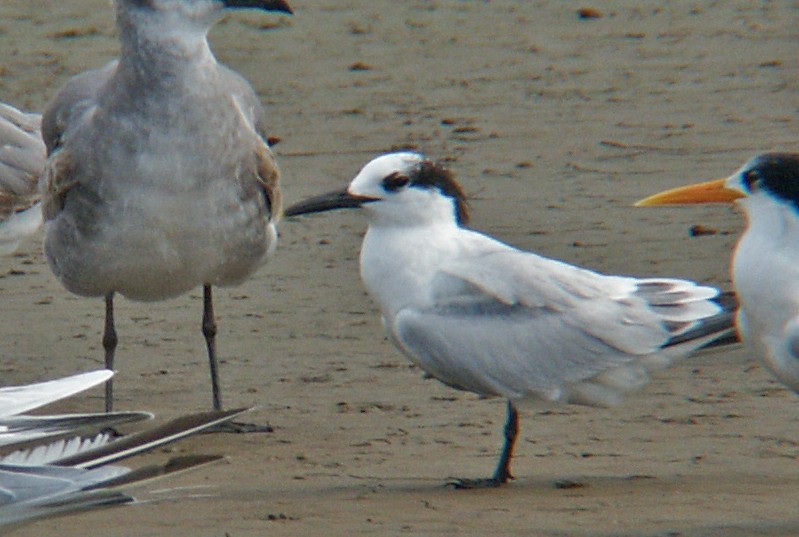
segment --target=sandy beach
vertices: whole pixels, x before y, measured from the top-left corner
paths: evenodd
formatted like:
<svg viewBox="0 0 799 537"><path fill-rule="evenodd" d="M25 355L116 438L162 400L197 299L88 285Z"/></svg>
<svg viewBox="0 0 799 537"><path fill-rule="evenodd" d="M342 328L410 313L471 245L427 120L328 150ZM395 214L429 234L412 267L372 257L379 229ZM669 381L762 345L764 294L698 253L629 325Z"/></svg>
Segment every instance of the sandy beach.
<svg viewBox="0 0 799 537"><path fill-rule="evenodd" d="M799 103L796 38L798 7L791 2L638 2L627 0L581 3L546 0L293 0L294 17L236 12L225 18L210 35L216 57L249 79L267 107L287 203L345 185L368 160L393 148L410 147L447 161L472 198L473 226L515 246L607 273L684 277L729 290L729 256L744 222L734 207L632 209L635 200L665 188L729 175L748 158L763 150L796 150ZM623 406L607 410L569 406L524 410L514 466L515 481L500 490L458 491L444 485L450 477L485 477L493 471L504 419L504 401L482 400L426 379L385 339L376 307L365 293L358 277L358 253L365 224L356 212L343 212L281 223L278 253L245 285L216 292L221 372L226 407L256 406L249 419L272 424L275 432L258 435L203 435L152 455L161 459L172 453L225 453L227 462L144 487L138 497L158 500L157 488L187 487L168 500L39 522L15 533L19 537L99 535L199 537L383 535L690 536L799 536L799 398L776 382L742 347L690 358L661 373ZM0 385L29 382L102 367L103 300L73 297L50 275L37 237L13 257L0 259L0 294L2 298ZM68 77L111 60L118 50L109 0L4 0L0 6L0 101L39 112ZM154 411L161 420L211 407L205 349L200 331L201 289L181 298L151 305L117 300L117 408ZM56 410L101 410L102 389L61 404ZM593 8L597 18L580 18L578 8ZM709 234L691 236L697 224Z"/></svg>

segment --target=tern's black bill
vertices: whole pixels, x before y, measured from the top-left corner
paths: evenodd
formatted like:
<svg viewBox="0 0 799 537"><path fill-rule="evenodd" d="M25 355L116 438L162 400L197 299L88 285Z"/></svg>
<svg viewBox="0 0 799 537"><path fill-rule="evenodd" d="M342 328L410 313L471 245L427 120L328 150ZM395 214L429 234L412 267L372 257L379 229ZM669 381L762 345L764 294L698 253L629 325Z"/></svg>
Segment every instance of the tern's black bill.
<svg viewBox="0 0 799 537"><path fill-rule="evenodd" d="M292 205L285 210L284 215L288 217L339 209L358 208L364 205L362 204L377 200L374 198L353 195L344 190L339 190L317 196L304 200Z"/></svg>
<svg viewBox="0 0 799 537"><path fill-rule="evenodd" d="M223 3L226 8L244 8L261 9L267 11L277 11L292 14L293 12L290 6L286 0L223 0Z"/></svg>

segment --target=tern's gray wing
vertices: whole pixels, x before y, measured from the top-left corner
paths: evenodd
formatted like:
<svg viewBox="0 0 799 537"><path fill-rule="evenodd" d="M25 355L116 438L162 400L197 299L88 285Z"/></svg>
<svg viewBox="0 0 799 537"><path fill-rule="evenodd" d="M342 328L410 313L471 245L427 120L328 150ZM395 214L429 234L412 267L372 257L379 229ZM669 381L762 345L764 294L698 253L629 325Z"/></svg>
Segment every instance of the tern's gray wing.
<svg viewBox="0 0 799 537"><path fill-rule="evenodd" d="M447 265L432 281L434 306L424 309L407 308L398 312L391 327L398 344L427 371L440 380L453 386L483 394L519 398L527 397L595 404L614 404L618 394L641 386L646 382L648 369L666 364L651 357L676 333L687 328L693 321L716 313L720 309L706 299L716 295L716 290L677 280L638 280L631 278L609 277L520 251L502 250L456 261Z"/></svg>
<svg viewBox="0 0 799 537"><path fill-rule="evenodd" d="M91 388L109 379L114 373L109 370L98 370L44 382L21 386L15 386L0 388L0 418L17 415L21 413L47 404Z"/></svg>

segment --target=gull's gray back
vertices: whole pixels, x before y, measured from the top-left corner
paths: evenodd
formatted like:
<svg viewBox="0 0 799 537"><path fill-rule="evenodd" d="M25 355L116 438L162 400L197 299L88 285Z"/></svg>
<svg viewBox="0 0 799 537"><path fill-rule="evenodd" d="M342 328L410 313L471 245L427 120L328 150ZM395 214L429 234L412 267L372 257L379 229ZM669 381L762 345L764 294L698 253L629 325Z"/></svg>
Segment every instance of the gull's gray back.
<svg viewBox="0 0 799 537"><path fill-rule="evenodd" d="M76 76L57 95L43 118L43 134L50 155L44 205L46 224L45 250L52 269L68 289L80 295L98 296L115 290L133 299L156 300L175 296L203 284L228 285L239 283L261 265L277 238L270 218L279 212L278 169L263 137L264 113L254 92L241 77L216 63L173 86L137 87L115 61L104 68Z"/></svg>

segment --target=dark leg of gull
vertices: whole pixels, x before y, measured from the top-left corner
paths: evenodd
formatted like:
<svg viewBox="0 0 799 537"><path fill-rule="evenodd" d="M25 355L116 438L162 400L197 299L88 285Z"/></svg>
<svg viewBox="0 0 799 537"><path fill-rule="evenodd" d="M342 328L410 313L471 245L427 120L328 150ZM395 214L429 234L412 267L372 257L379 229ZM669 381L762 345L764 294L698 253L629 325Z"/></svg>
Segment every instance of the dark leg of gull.
<svg viewBox="0 0 799 537"><path fill-rule="evenodd" d="M204 285L203 290L203 309L202 330L206 343L210 367L210 371L213 401L213 409L221 412L222 408L218 374L218 365L216 353L216 343L215 339L217 332L217 327L214 314L212 295L212 287L209 285Z"/></svg>
<svg viewBox="0 0 799 537"><path fill-rule="evenodd" d="M205 338L209 360L213 402L213 408L216 412L222 410L221 392L219 384L218 363L215 338L217 331L213 307L212 286L206 284L203 288L203 308L202 331ZM273 432L272 426L235 422L225 422L206 430L210 432L246 433L261 432Z"/></svg>
<svg viewBox="0 0 799 537"><path fill-rule="evenodd" d="M111 292L106 295L105 300L106 309L105 314L105 322L102 342L105 353L105 369L114 370L114 361L115 351L118 340L114 325L113 304L113 299L114 293ZM108 379L105 385L105 411L108 413L112 412L113 406L113 379Z"/></svg>
<svg viewBox="0 0 799 537"><path fill-rule="evenodd" d="M494 476L490 478L478 479L458 479L448 483L457 489L491 488L500 486L508 482L509 479L513 479L510 469L510 465L519 429L519 422L518 411L511 401L507 401L507 417L504 429L504 444Z"/></svg>

